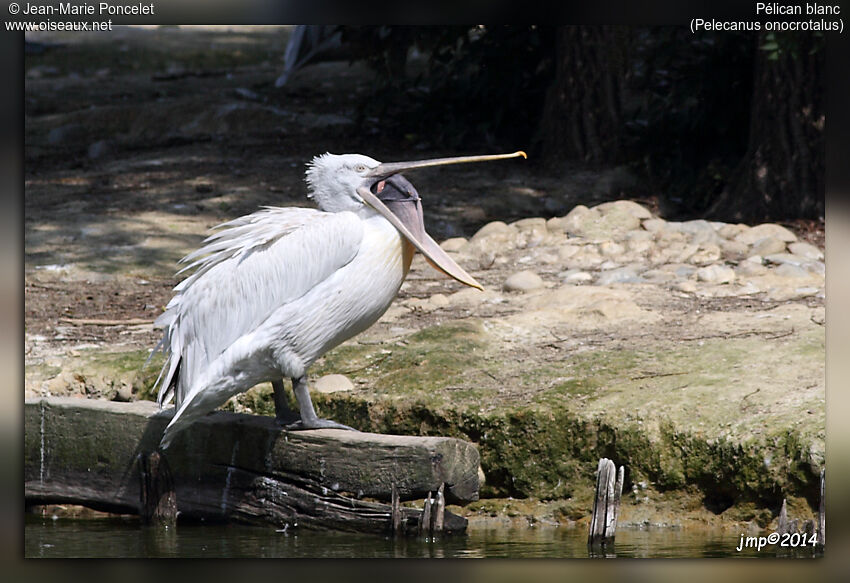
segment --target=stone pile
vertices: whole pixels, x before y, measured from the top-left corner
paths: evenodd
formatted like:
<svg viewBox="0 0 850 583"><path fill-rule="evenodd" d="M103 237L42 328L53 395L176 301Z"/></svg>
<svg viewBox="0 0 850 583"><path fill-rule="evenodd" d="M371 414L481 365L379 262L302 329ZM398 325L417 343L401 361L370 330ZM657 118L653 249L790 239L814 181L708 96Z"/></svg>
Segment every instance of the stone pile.
<svg viewBox="0 0 850 583"><path fill-rule="evenodd" d="M769 301L786 301L824 294L824 253L815 246L798 240L796 235L781 225L769 223L755 226L698 220L681 222L667 221L652 215L646 208L634 202L623 200L604 203L591 208L579 205L564 217L523 219L509 224L497 221L485 225L469 239L453 238L442 242L443 249L457 257L458 262L474 271L486 273L493 268L507 270L502 285L504 291L521 293L564 284L606 286L627 283L649 283L704 297L750 296Z"/></svg>

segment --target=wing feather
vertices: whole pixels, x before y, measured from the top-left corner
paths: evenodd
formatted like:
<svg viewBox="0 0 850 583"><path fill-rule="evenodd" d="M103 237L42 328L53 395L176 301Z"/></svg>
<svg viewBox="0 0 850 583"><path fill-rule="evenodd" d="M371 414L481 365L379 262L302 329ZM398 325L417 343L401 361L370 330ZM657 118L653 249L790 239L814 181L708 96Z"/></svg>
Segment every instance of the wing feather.
<svg viewBox="0 0 850 583"><path fill-rule="evenodd" d="M362 221L351 212L329 213L312 209L267 207L259 211L218 226L215 233L206 239L203 246L180 260L186 264L178 273L195 270L174 288L175 294L155 324L165 327L162 344L167 357L157 383L159 404L164 405L173 395L178 406L207 365L239 338L252 331L279 307L297 299L352 260L357 253L363 234Z"/></svg>

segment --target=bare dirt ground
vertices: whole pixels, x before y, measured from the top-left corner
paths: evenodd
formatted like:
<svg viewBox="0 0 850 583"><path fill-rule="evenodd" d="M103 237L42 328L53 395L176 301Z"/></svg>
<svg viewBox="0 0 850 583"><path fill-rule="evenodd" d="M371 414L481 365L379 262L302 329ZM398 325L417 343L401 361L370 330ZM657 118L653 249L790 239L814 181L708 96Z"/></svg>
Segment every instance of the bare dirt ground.
<svg viewBox="0 0 850 583"><path fill-rule="evenodd" d="M462 154L441 150L412 134L395 143L382 136L379 120L358 118L357 102L367 94L374 75L361 64L320 63L296 74L285 88L274 89L289 30L272 26L263 30L119 29L112 33L36 36L27 38L55 45L27 58L25 244L27 397L61 393L104 398L137 398L140 383L126 380L130 395L109 379L136 373L140 360L160 339L151 324L171 297L177 260L198 245L210 227L265 206L307 206L303 167L316 154L359 152L387 161ZM394 306L376 326L317 368L327 373L342 357L356 386L352 399L381 399L381 384L395 379L391 354L417 344L413 334L458 321L483 322L484 365L447 395L473 403L551 406L552 393L574 398L577 414L595 418L618 406L628 421L651 418L662 408L680 428L712 442L720 436L744 442L759 433L798 426L801 415L817 451L822 451L823 427L823 293L778 293L768 288L730 293L660 285L626 283L581 302L560 292L565 266L559 251L569 237L550 229L546 240L533 250L525 228L499 250L458 246L458 261L491 291L476 299L417 260ZM412 178L424 200L427 230L439 241L470 236L490 222L565 216L575 205L632 198L656 212L653 198L640 198L634 179L622 169L590 170L567 166L557 176L520 161L422 172ZM512 490L493 479L492 495L569 497L568 491L542 485L547 476L527 476L528 484ZM509 275L531 267L543 279L543 286L524 294L502 289ZM788 226L798 238L823 250L823 224L802 221ZM599 379L594 398L564 388L578 374ZM658 354L683 354L707 343L712 348L686 368ZM732 380L708 377L729 352L737 353ZM682 395L684 373L697 375L694 394ZM606 355L632 354L624 363L593 361L604 351ZM633 510L635 522L654 520L646 505ZM767 374L783 378L769 388L759 386ZM493 475L514 471L492 460ZM717 383L730 387L717 406ZM134 355L128 362L102 355ZM233 406L253 410L244 399ZM529 375L517 375L518 362ZM372 418L372 429L385 429ZM623 378L622 366L633 370Z"/></svg>

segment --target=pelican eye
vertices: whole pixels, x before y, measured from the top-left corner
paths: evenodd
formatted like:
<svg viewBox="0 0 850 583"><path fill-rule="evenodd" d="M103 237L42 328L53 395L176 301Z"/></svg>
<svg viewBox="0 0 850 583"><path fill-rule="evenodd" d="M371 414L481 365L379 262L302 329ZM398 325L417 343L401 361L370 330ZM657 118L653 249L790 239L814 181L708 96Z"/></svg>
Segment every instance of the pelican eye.
<svg viewBox="0 0 850 583"><path fill-rule="evenodd" d="M366 165L362 164L358 164L354 168L356 172L360 173L364 172L368 169Z"/></svg>

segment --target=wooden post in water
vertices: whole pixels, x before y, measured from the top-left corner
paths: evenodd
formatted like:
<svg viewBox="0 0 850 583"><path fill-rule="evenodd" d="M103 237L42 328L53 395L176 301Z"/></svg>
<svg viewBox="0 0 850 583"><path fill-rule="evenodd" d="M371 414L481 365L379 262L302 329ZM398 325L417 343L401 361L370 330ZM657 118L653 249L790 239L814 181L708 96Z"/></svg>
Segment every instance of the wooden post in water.
<svg viewBox="0 0 850 583"><path fill-rule="evenodd" d="M176 525L177 509L176 495L172 475L166 458L160 452L156 451L150 454L140 453L137 459L140 482L140 516L143 524L169 527Z"/></svg>
<svg viewBox="0 0 850 583"><path fill-rule="evenodd" d="M594 502L588 537L588 546L603 546L614 542L616 528L624 478L624 467L622 466L617 470L614 462L606 458L601 458L598 465L596 485L596 496Z"/></svg>
<svg viewBox="0 0 850 583"><path fill-rule="evenodd" d="M441 484L440 488L438 489L434 504L433 515L431 526L431 530L432 534L440 533L443 531L445 510L445 501L444 490L445 484Z"/></svg>
<svg viewBox="0 0 850 583"><path fill-rule="evenodd" d="M391 525L393 536L398 536L401 532L401 523L400 500L397 487L393 482L391 489Z"/></svg>
<svg viewBox="0 0 850 583"><path fill-rule="evenodd" d="M418 530L420 535L428 535L430 530L432 503L431 494L429 491L426 499L425 499L423 511L420 520Z"/></svg>

